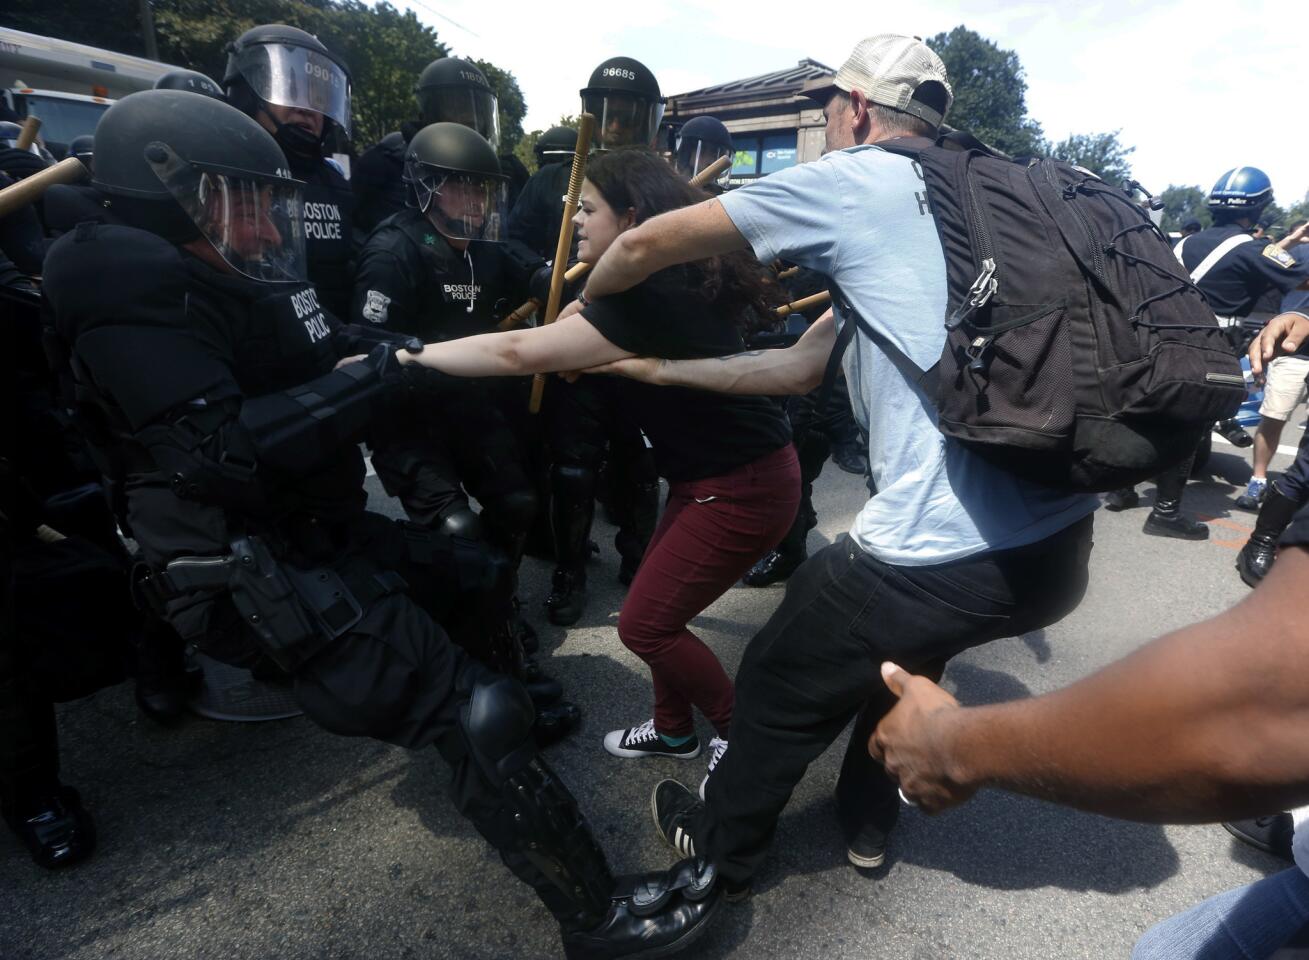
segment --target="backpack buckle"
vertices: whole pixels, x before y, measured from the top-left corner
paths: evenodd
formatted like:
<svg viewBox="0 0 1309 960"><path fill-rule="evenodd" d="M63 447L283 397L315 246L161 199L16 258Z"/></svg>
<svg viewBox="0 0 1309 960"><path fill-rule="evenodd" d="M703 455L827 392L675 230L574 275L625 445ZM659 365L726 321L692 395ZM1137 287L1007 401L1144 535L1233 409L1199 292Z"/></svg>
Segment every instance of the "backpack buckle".
<svg viewBox="0 0 1309 960"><path fill-rule="evenodd" d="M960 326L968 317L986 304L996 292L998 288L998 282L995 276L997 268L994 259L988 258L983 261L983 268L969 289L966 300L952 313L946 324L947 330L953 330Z"/></svg>

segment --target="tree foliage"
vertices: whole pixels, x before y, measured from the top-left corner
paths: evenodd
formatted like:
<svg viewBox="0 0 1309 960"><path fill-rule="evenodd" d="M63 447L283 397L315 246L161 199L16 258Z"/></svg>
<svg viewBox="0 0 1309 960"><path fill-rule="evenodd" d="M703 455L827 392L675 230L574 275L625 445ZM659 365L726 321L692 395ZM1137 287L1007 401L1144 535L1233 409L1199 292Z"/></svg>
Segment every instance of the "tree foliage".
<svg viewBox="0 0 1309 960"><path fill-rule="evenodd" d="M1105 182L1114 186L1121 186L1131 175L1131 168L1127 158L1136 148L1121 144L1118 136L1120 131L1097 134L1075 134L1049 148L1050 155L1077 164L1100 176Z"/></svg>
<svg viewBox="0 0 1309 960"><path fill-rule="evenodd" d="M940 56L946 67L954 97L946 122L1011 155L1032 155L1040 152L1043 143L1041 126L1026 114L1025 92L1027 87L1017 53L1004 49L961 24L947 33L940 33L926 40L927 45Z"/></svg>
<svg viewBox="0 0 1309 960"><path fill-rule="evenodd" d="M1179 232L1183 225L1192 220L1198 220L1204 229L1212 225L1212 216L1207 207L1207 193L1198 186L1170 185L1158 195L1164 204L1163 218L1160 227L1166 232Z"/></svg>
<svg viewBox="0 0 1309 960"><path fill-rule="evenodd" d="M534 151L538 140L544 134L546 130L534 130L523 135L514 148L513 152L532 174L539 168ZM579 123L577 115L563 115L554 126L566 126L576 129Z"/></svg>
<svg viewBox="0 0 1309 960"><path fill-rule="evenodd" d="M434 29L422 23L412 11L401 11L386 0L373 4L359 0L151 0L160 60L197 70L221 82L226 60L225 45L247 29L263 23L287 23L315 35L351 67L354 145L361 151L417 114L413 90L418 74L431 61L451 54ZM6 13L5 24L18 29L141 56L143 45L136 0L12 0L17 9ZM500 122L504 149L511 149L522 135L522 120L526 112L525 98L513 75L486 61L477 61L500 98Z"/></svg>

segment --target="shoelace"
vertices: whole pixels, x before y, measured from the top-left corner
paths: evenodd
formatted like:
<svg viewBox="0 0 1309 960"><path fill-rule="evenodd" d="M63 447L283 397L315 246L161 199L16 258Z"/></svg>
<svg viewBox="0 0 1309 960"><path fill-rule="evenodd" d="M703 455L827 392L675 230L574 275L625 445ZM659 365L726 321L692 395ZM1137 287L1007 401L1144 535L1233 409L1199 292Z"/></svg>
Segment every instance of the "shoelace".
<svg viewBox="0 0 1309 960"><path fill-rule="evenodd" d="M717 737L712 737L710 743L710 747L712 754L708 764L708 772L712 773L721 759L728 747L728 741Z"/></svg>
<svg viewBox="0 0 1309 960"><path fill-rule="evenodd" d="M626 739L627 744L635 744L649 742L657 738L657 734L654 727L654 720L651 719L636 727L630 729Z"/></svg>

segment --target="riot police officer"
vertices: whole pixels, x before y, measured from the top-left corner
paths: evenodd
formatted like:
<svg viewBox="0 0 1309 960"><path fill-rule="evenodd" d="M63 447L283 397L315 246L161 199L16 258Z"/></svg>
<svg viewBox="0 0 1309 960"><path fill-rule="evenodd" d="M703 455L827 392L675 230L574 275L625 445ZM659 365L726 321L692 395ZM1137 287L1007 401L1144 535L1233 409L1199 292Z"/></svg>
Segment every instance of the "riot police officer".
<svg viewBox="0 0 1309 960"><path fill-rule="evenodd" d="M689 180L722 157L733 155L733 146L730 134L726 126L717 118L705 115L695 117L688 121L678 130L675 148L675 164L680 174ZM726 190L730 179L730 167L718 176L712 183L705 186L706 191L717 194Z"/></svg>
<svg viewBox="0 0 1309 960"><path fill-rule="evenodd" d="M1257 167L1241 166L1223 173L1209 193L1208 204L1215 223L1209 228L1182 238L1173 250L1203 294L1238 352L1242 351L1246 335L1241 323L1270 289L1288 292L1301 284L1309 273L1309 263L1301 263L1270 239L1252 237L1260 212L1273 200L1273 187L1267 175ZM1157 478L1156 502L1142 529L1148 534L1192 540L1208 539L1208 526L1181 514L1180 507L1191 466L1190 459ZM1105 507L1117 511L1136 505L1138 497L1132 488L1109 493ZM1252 441L1236 421L1224 421L1217 429L1239 446L1248 446Z"/></svg>
<svg viewBox="0 0 1309 960"><path fill-rule="evenodd" d="M575 128L561 125L550 128L540 135L532 149L539 169L551 164L562 162L570 162L576 145L577 133Z"/></svg>
<svg viewBox="0 0 1309 960"><path fill-rule="evenodd" d="M630 585L657 522L659 489L655 461L638 428L623 416L603 378L584 378L572 384L552 380L545 396L544 414L551 464L549 470L550 521L556 566L546 607L551 623L570 626L583 616L586 600L586 569L599 475L607 457L608 505L619 530L614 542L620 557L619 581ZM640 62L628 57L613 57L597 66L580 92L582 109L596 117L593 148L604 150L633 145L651 146L657 135L665 106L655 75ZM562 197L568 192L572 146L560 161L540 168L526 184L509 217L509 245L517 258L553 257L563 217Z"/></svg>
<svg viewBox="0 0 1309 960"><path fill-rule="evenodd" d="M438 122L423 128L409 142L405 173L410 207L384 221L370 236L360 255L352 316L430 343L494 331L497 320L527 297L528 271L505 255L500 241L504 220L505 180L492 145L468 126ZM413 522L494 552L502 575L503 623L512 621L516 573L537 508L537 494L526 470L523 450L508 411L526 412L520 385L508 380L458 380L447 385L438 404L419 405L373 431L373 464L387 492L399 499ZM558 685L536 686L544 681L532 661L524 661L514 675L531 682L538 701L558 699ZM564 732L577 718L572 705L554 704L543 717L553 731ZM471 510L465 488L481 502L481 515ZM497 642L515 642L506 635Z"/></svg>
<svg viewBox="0 0 1309 960"><path fill-rule="evenodd" d="M352 178L357 204L354 222L367 233L383 220L405 209L406 195L403 173L409 142L420 129L432 123L451 122L467 126L489 141L498 153L499 147L498 99L483 72L473 62L457 58L447 57L430 62L421 72L414 90L419 109L419 119L402 124L401 130L390 133L358 158Z"/></svg>
<svg viewBox="0 0 1309 960"><path fill-rule="evenodd" d="M304 712L329 731L414 747L436 746L452 769L452 797L515 874L532 886L558 920L569 957L618 958L657 947L674 948L700 932L717 896L711 867L689 861L673 873L619 892L574 799L532 746L532 703L521 685L463 654L433 619L460 570L441 568L446 549L430 532L366 512L360 438L397 389L422 387L403 373L392 343L379 343L363 362L333 366L376 333L342 327L319 307L314 288L304 282L300 189L275 142L257 123L222 102L175 91L146 91L111 106L96 129L97 188L104 192L118 222L81 225L51 246L44 279L55 328L128 476L128 511L149 572L141 589L181 632L214 657L238 664L269 660L289 674Z"/></svg>
<svg viewBox="0 0 1309 960"><path fill-rule="evenodd" d="M177 69L164 74L155 81L153 88L158 89L183 90L211 97L220 100L224 100L225 96L222 88L208 76L197 71L185 69Z"/></svg>
<svg viewBox="0 0 1309 960"><path fill-rule="evenodd" d="M272 135L289 162L291 175L304 182L304 228L309 277L316 287L322 306L343 320L349 305L355 248L351 229L354 198L349 184L334 161L324 157L335 131L348 139L351 122L350 75L345 65L314 36L298 28L277 24L253 27L230 44L223 82L229 103L259 122Z"/></svg>

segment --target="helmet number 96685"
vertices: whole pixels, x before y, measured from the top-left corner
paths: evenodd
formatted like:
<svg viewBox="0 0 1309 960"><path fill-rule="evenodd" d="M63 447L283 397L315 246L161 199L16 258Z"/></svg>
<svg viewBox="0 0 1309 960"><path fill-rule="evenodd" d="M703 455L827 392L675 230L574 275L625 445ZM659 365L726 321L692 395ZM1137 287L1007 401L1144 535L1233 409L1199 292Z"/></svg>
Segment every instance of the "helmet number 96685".
<svg viewBox="0 0 1309 960"><path fill-rule="evenodd" d="M603 75L607 77L617 77L632 80L636 79L635 72L627 68L615 67L604 68Z"/></svg>

